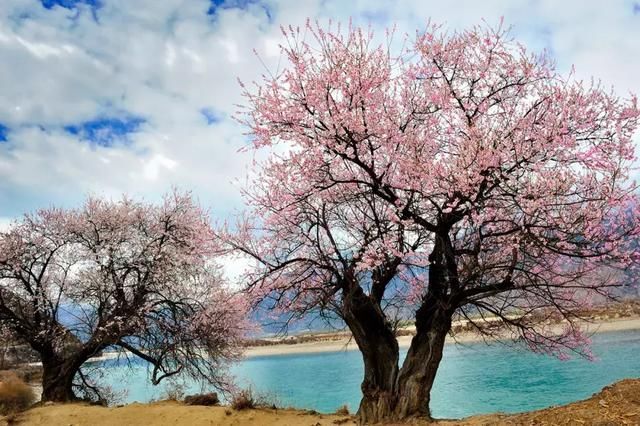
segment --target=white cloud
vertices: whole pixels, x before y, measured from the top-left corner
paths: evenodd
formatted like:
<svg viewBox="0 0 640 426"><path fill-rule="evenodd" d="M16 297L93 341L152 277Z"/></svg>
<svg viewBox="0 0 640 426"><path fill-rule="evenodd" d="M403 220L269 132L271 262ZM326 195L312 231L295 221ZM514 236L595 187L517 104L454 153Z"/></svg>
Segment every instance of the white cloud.
<svg viewBox="0 0 640 426"><path fill-rule="evenodd" d="M307 17L346 22L351 15L359 23L369 22L378 29L396 22L400 31L414 32L430 17L454 29L479 23L482 18L496 24L501 16L514 27L513 34L533 49L549 48L565 72L574 63L579 77L595 75L624 95L630 91L640 92L640 42L640 16L633 14L633 2L567 1L464 1L452 3L419 0L377 1L308 0L302 1L274 0L241 8L219 9L214 17L207 15L208 0L173 1L138 0L104 0L95 20L86 5L79 14L57 6L47 11L37 1L3 0L0 4L0 123L10 128L8 143L0 143L0 215L9 217L49 204L76 205L87 192L115 195L125 192L154 199L173 185L193 189L203 203L211 207L213 214L223 216L242 206L237 187L231 182L244 176L252 155L236 152L246 141L241 127L230 118L242 100L236 79L250 82L266 71L261 61L274 71L281 60L277 46L281 39L279 25L302 25ZM130 144L111 147L91 146L63 130L63 126L123 112L146 118L138 133L130 134ZM221 120L209 126L200 111L209 107ZM254 55L254 48L259 52L261 60ZM263 6L270 10L270 19Z"/></svg>
<svg viewBox="0 0 640 426"><path fill-rule="evenodd" d="M149 160L144 162L144 177L149 180L157 180L159 176L162 169L170 171L174 169L177 165L176 161L175 161L160 154L156 154Z"/></svg>

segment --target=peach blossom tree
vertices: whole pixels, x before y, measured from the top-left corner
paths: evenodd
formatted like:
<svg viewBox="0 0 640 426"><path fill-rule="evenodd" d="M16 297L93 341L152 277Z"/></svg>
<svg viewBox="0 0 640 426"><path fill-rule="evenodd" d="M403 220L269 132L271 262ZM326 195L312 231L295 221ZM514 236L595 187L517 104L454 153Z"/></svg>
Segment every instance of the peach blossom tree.
<svg viewBox="0 0 640 426"><path fill-rule="evenodd" d="M173 192L157 205L134 201L126 197L116 202L90 197L80 209L50 208L25 216L6 231L0 233L0 323L40 355L43 368L43 400L68 401L76 398L78 389L93 399L100 398L100 387L87 378L83 365L90 358L106 349L120 350L126 356L138 357L150 363L153 384L181 372L223 388L229 384L224 367L239 356L244 320L244 304L238 296L227 289L213 260L216 251L206 213L193 200L190 195Z"/></svg>
<svg viewBox="0 0 640 426"><path fill-rule="evenodd" d="M392 32L379 44L371 32L355 27L328 29L308 23L305 28L284 28L283 54L288 62L281 71L243 89L247 104L238 117L248 127L254 150L269 150L270 158L256 166L255 178L245 194L252 211L234 232L225 235L229 247L254 259L257 266L246 273L248 290L253 297L297 316L320 311L339 315L350 329L364 359L363 395L358 412L361 423L403 419L414 416L429 416L430 392L453 321L462 319L484 335L511 336L534 350L564 358L573 354L588 355L588 340L579 328L580 311L595 298L607 298L622 283L624 270L634 265L638 254L632 243L638 232L636 186L628 178L635 157L632 137L640 119L636 97L620 98L597 83L577 81L573 75L561 76L548 56L529 53L502 29L483 26L452 33L432 24L412 37L396 40ZM416 333L401 364L390 311L399 306L412 315ZM563 326L561 330L544 325L551 316Z"/></svg>

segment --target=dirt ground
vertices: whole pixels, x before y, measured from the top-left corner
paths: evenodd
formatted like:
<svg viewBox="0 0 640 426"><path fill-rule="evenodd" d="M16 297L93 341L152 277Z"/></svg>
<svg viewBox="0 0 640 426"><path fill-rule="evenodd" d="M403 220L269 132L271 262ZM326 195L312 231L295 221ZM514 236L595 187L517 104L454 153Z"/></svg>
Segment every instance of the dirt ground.
<svg viewBox="0 0 640 426"><path fill-rule="evenodd" d="M241 411L235 411L225 407L205 407L189 406L175 402L160 402L151 404L133 404L120 407L109 408L76 404L51 405L34 408L12 418L0 418L0 425L83 426L109 426L150 425L193 426L207 425L224 426L300 426L355 425L354 419L348 416L324 415L294 410L257 409ZM440 420L437 424L449 426L456 425L474 426L491 425L640 425L640 379L627 379L605 388L599 393L586 400L563 406L515 415L496 414L475 416L460 420ZM425 421L414 421L413 425L426 425Z"/></svg>

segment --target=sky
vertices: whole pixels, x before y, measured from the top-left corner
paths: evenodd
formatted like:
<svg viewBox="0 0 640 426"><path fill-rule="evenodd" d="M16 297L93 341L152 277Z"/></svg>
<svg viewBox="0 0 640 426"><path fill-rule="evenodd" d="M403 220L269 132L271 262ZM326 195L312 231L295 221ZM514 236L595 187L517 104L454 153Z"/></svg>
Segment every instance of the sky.
<svg viewBox="0 0 640 426"><path fill-rule="evenodd" d="M53 205L69 207L78 205L87 194L117 197L124 193L154 201L173 186L191 190L215 218L225 218L243 208L240 192L254 155L237 151L249 142L244 130L232 117L242 100L238 79L248 83L283 65L279 49L280 25L303 25L306 18L347 22L350 18L379 32L395 24L400 32L416 33L430 19L454 31L486 21L496 25L502 16L516 38L536 53L547 48L564 74L574 65L578 78L596 77L623 96L640 92L640 1L508 0L467 1L383 0L363 1L319 0L0 0L0 228L25 212Z"/></svg>

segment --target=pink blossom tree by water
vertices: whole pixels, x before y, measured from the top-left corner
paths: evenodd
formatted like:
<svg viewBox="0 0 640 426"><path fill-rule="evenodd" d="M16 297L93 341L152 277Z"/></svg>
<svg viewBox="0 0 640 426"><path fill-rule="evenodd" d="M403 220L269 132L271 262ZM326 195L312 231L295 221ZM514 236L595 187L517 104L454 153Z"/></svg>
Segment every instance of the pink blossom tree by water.
<svg viewBox="0 0 640 426"><path fill-rule="evenodd" d="M635 263L638 254L632 243L638 232L636 186L627 179L635 156L632 138L640 116L635 97L620 98L595 83L586 83L558 74L548 56L530 54L501 28L480 27L449 33L434 25L396 42L390 32L385 43L376 44L372 33L354 27L332 30L308 24L305 29L285 28L282 51L288 62L282 71L244 89L248 105L239 118L250 130L254 149L271 149L271 159L261 164L246 195L252 211L235 232L224 235L231 248L255 259L258 266L246 273L248 289L255 298L299 316L315 311L335 313L347 323L362 354L365 366L359 417L362 423L429 415L430 394L447 335L455 320L465 320L482 335L511 337L537 351L564 358L573 354L588 355L588 340L579 329L580 312L594 297L607 298L623 280L623 271ZM399 307L413 316L416 334L401 365L392 317ZM552 317L562 325L562 331L544 324Z"/></svg>
<svg viewBox="0 0 640 426"><path fill-rule="evenodd" d="M76 398L75 390L80 389L87 398L101 398L99 386L87 379L83 366L88 359L109 348L118 349L126 356L138 357L150 363L153 384L181 372L207 381L214 386L224 388L229 385L224 367L239 356L245 313L243 300L226 288L212 259L217 250L212 243L212 233L206 214L188 195L175 192L169 195L158 205L136 202L127 198L117 201L89 198L82 208L65 210L52 207L24 217L0 235L0 323L39 354L43 365L43 400L68 401Z"/></svg>

